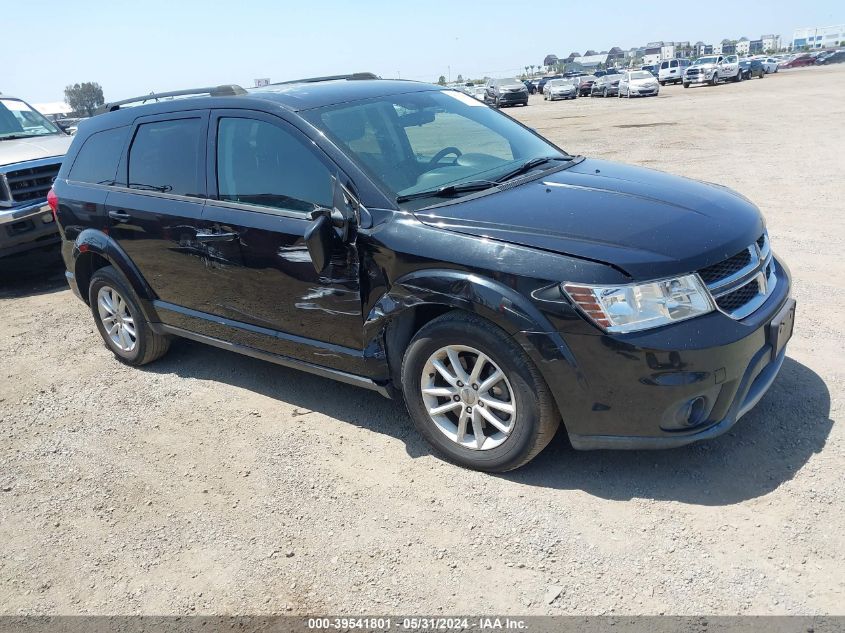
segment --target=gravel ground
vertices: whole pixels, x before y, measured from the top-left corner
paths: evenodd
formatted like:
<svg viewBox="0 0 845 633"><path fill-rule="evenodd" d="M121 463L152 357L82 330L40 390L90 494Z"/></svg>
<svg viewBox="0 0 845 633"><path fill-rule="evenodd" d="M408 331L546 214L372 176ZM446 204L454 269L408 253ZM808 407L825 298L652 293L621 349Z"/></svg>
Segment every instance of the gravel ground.
<svg viewBox="0 0 845 633"><path fill-rule="evenodd" d="M445 613L572 614L843 614L845 532L842 415L845 268L843 257L845 66L791 71L740 84L697 88L666 87L657 98L546 103L534 96L529 107L507 111L570 151L643 165L731 186L754 200L766 214L774 247L792 267L799 306L796 333L780 376L767 397L730 433L712 442L667 452L574 452L561 433L531 465L503 477L464 471L434 458L414 432L402 406L375 394L189 342L177 342L166 359L140 370L121 366L102 345L86 307L68 292L54 258L4 271L0 310L0 614Z"/></svg>

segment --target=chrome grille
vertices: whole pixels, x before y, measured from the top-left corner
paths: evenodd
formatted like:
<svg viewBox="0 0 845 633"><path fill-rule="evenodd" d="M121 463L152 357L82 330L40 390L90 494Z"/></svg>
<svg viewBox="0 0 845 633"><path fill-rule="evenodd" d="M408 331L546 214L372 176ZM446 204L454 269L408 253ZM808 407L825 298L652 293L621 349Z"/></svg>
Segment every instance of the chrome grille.
<svg viewBox="0 0 845 633"><path fill-rule="evenodd" d="M750 315L764 303L776 285L775 264L773 260L767 234L765 233L751 245L742 251L718 263L702 269L697 272L706 285L718 309L734 319L741 319Z"/></svg>
<svg viewBox="0 0 845 633"><path fill-rule="evenodd" d="M758 281L754 280L734 291L719 297L716 302L720 309L726 312L732 312L744 306L756 296L759 294L759 286Z"/></svg>
<svg viewBox="0 0 845 633"><path fill-rule="evenodd" d="M28 167L5 172L5 187L11 197L12 204L21 203L45 198L60 168L60 162Z"/></svg>
<svg viewBox="0 0 845 633"><path fill-rule="evenodd" d="M698 272L704 282L708 284L721 280L745 268L751 261L751 256L748 247L735 255L721 262L703 269Z"/></svg>

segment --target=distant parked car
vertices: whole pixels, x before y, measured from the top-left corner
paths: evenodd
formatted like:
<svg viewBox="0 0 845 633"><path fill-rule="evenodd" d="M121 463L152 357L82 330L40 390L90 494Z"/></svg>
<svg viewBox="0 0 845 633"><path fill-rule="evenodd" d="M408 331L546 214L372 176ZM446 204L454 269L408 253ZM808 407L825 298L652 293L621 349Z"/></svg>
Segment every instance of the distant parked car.
<svg viewBox="0 0 845 633"><path fill-rule="evenodd" d="M545 86L550 80L563 78L562 75L556 74L558 75L547 76L540 79L537 85L537 91L542 94L544 94L544 90Z"/></svg>
<svg viewBox="0 0 845 633"><path fill-rule="evenodd" d="M841 63L845 62L845 50L837 51L823 59L818 60L817 63L819 65L825 65L832 64Z"/></svg>
<svg viewBox="0 0 845 633"><path fill-rule="evenodd" d="M527 80L523 80L523 83L528 91L529 94L535 94L536 90L536 88L534 84L533 84L531 80L525 79Z"/></svg>
<svg viewBox="0 0 845 633"><path fill-rule="evenodd" d="M764 68L764 72L768 74L773 73L777 73L778 68L779 60L773 57L760 58L760 60Z"/></svg>
<svg viewBox="0 0 845 633"><path fill-rule="evenodd" d="M593 97L605 97L618 95L619 83L622 77L622 74L610 74L598 78L593 84L591 89L590 96Z"/></svg>
<svg viewBox="0 0 845 633"><path fill-rule="evenodd" d="M677 83L681 83L683 79L683 75L686 68L690 65L690 61L686 59L673 59L661 61L658 71L658 79L661 86L665 86L668 82Z"/></svg>
<svg viewBox="0 0 845 633"><path fill-rule="evenodd" d="M475 98L481 101L485 101L486 87L483 85L476 85L471 88L470 95Z"/></svg>
<svg viewBox="0 0 845 633"><path fill-rule="evenodd" d="M657 65L643 65L640 69L646 71L650 72L656 79L658 76L659 70Z"/></svg>
<svg viewBox="0 0 845 633"><path fill-rule="evenodd" d="M591 94L592 84L598 79L593 75L586 75L575 78L577 82L578 88L578 96L587 96Z"/></svg>
<svg viewBox="0 0 845 633"><path fill-rule="evenodd" d="M816 63L816 58L806 53L805 54L801 54L780 64L779 69L788 69L813 65Z"/></svg>
<svg viewBox="0 0 845 633"><path fill-rule="evenodd" d="M551 101L559 99L575 99L577 96L577 87L575 83L572 79L560 78L562 79L554 79L547 82L544 87L543 92L544 99Z"/></svg>
<svg viewBox="0 0 845 633"><path fill-rule="evenodd" d="M755 77L764 78L765 73L762 62L759 60L754 59L752 60L743 60L739 62L740 70L742 74L742 79L745 80Z"/></svg>
<svg viewBox="0 0 845 633"><path fill-rule="evenodd" d="M617 89L617 96L629 98L633 96L657 96L659 93L659 87L657 79L648 71L639 70L625 72L620 79Z"/></svg>
<svg viewBox="0 0 845 633"><path fill-rule="evenodd" d="M519 105L527 106L528 102L528 90L524 84L519 80L515 78L501 78L497 79L490 79L486 85L485 102L496 107Z"/></svg>

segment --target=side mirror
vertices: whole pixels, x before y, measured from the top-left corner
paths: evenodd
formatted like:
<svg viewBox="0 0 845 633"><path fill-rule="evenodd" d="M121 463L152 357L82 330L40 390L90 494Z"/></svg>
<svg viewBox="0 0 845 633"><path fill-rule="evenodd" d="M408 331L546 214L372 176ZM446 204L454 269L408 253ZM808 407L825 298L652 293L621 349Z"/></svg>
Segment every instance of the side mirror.
<svg viewBox="0 0 845 633"><path fill-rule="evenodd" d="M317 209L311 213L312 223L305 233L304 240L316 272L321 273L329 265L336 235L333 229L330 217L331 211L327 209Z"/></svg>

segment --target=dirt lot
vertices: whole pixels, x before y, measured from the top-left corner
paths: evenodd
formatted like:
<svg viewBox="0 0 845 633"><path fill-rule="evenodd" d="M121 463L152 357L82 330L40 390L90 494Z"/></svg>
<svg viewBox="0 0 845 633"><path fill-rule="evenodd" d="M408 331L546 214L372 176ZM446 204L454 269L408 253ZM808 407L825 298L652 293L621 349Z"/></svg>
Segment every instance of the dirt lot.
<svg viewBox="0 0 845 633"><path fill-rule="evenodd" d="M460 470L433 457L414 432L402 406L365 391L196 344L180 341L164 360L141 370L125 368L103 347L86 307L70 294L54 261L5 273L0 302L0 613L124 614L247 613L656 613L843 613L845 582L843 379L845 272L842 205L845 198L845 66L785 72L740 84L697 88L665 87L658 98L544 103L540 97L511 113L572 152L634 163L731 186L755 201L767 216L774 247L792 267L800 315L784 369L770 393L731 433L712 442L669 452L574 452L561 434L529 467L502 477Z"/></svg>

